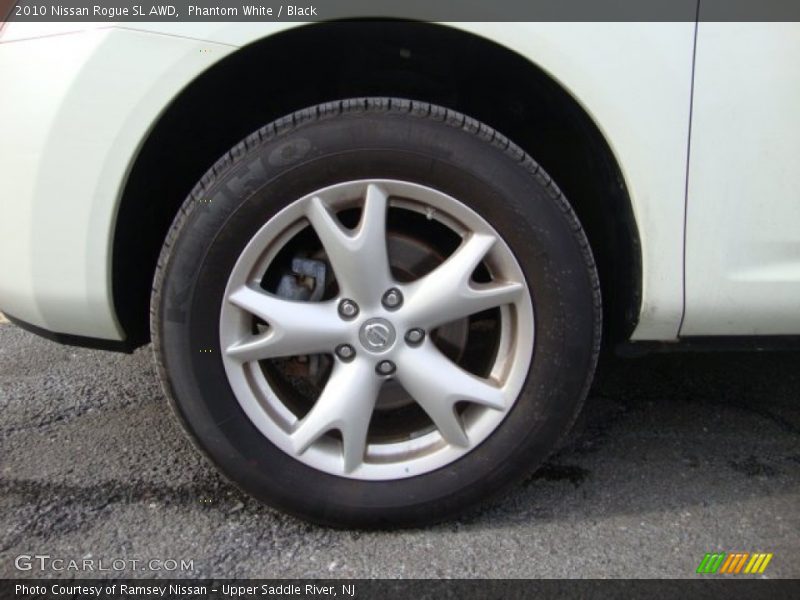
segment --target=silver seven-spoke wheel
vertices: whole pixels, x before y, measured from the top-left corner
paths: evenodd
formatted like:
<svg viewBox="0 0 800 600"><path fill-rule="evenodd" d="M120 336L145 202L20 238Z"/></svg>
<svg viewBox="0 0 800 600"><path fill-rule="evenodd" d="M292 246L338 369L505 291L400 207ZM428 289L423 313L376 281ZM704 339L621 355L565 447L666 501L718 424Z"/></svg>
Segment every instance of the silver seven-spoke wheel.
<svg viewBox="0 0 800 600"><path fill-rule="evenodd" d="M533 352L534 322L531 298L522 270L507 244L486 220L457 199L429 187L403 181L378 179L352 181L323 188L294 201L273 217L250 239L234 266L225 290L220 319L221 358L235 397L256 428L281 450L310 466L332 474L366 480L393 480L427 473L455 461L485 440L501 423L516 402L525 380Z"/></svg>

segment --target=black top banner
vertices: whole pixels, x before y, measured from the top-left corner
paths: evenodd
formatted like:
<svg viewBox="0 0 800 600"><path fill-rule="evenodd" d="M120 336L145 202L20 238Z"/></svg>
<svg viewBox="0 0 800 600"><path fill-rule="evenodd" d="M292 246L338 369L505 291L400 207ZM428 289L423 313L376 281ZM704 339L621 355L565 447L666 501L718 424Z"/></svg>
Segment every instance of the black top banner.
<svg viewBox="0 0 800 600"><path fill-rule="evenodd" d="M163 4L137 0L124 0L112 3L100 3L89 0L21 0L0 0L0 17L6 14L9 21L57 22L159 22L168 21L191 22L213 21L218 22L307 22L346 19L399 19L429 21L472 22L506 22L525 21L548 22L602 22L733 21L800 21L800 0L376 0L295 0L291 2L268 0L241 1L221 0L169 0Z"/></svg>

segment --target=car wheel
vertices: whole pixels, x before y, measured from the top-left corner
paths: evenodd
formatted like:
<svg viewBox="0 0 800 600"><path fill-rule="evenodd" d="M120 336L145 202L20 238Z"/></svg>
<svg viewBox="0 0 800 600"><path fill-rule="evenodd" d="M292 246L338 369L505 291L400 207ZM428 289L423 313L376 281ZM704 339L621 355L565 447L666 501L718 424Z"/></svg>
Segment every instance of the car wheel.
<svg viewBox="0 0 800 600"><path fill-rule="evenodd" d="M451 110L413 101L369 98L329 103L301 111L264 127L233 148L198 183L173 223L159 261L153 295L152 336L163 387L191 439L234 484L270 505L319 523L362 527L419 525L453 516L521 479L541 464L573 422L587 392L598 354L601 322L599 284L589 246L577 218L554 183L529 156L490 127Z"/></svg>

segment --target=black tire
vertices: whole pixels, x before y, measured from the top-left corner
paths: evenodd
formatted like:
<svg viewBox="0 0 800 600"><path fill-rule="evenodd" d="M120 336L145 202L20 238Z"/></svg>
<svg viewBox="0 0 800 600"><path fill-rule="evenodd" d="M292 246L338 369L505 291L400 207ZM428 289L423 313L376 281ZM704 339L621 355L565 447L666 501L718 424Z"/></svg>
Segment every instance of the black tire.
<svg viewBox="0 0 800 600"><path fill-rule="evenodd" d="M231 482L269 505L312 521L335 526L382 527L421 525L451 517L526 477L545 460L575 419L587 393L595 367L600 344L601 312L599 282L589 245L576 216L552 179L516 145L484 124L456 112L426 103L371 97L328 103L292 114L258 130L225 154L202 178L183 205L172 226L160 257L152 295L152 334L156 360L166 395L191 438ZM361 481L331 475L302 464L273 445L250 423L229 386L219 353L218 319L227 276L241 249L262 224L293 199L340 181L376 177L411 181L435 188L457 198L484 217L507 242L525 273L535 309L535 349L522 394L499 428L475 450L445 467L419 476L391 481Z"/></svg>

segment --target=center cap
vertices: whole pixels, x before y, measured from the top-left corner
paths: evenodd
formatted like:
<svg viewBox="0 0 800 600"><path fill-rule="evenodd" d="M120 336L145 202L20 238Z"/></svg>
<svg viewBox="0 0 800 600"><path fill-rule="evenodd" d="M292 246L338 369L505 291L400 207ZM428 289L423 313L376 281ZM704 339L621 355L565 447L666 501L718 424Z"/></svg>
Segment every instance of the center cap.
<svg viewBox="0 0 800 600"><path fill-rule="evenodd" d="M385 319L379 318L373 318L366 321L362 326L359 332L359 337L362 344L366 349L375 352L383 352L391 348L396 339L396 333L392 324Z"/></svg>

